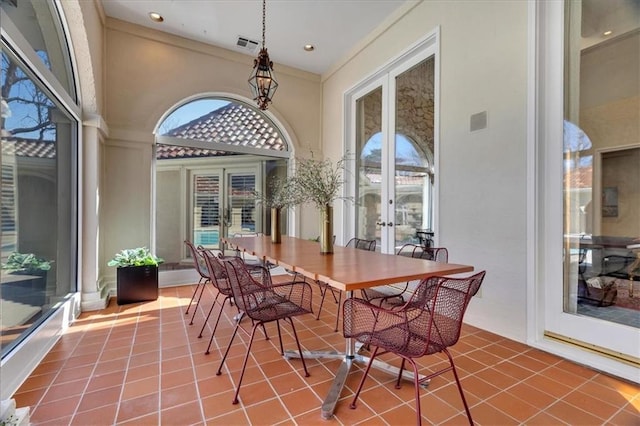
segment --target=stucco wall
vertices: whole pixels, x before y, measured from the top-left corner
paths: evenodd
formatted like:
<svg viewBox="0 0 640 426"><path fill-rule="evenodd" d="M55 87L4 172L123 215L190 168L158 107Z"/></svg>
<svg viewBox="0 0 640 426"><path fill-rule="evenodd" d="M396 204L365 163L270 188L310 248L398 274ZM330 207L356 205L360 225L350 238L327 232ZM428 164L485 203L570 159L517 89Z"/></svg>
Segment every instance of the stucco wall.
<svg viewBox="0 0 640 426"><path fill-rule="evenodd" d="M106 171L103 194L104 212L101 227L104 243L101 264L105 263L118 250L131 246L150 245L152 240L153 182L152 160L153 130L164 114L186 99L203 94L229 94L249 101L250 96L247 79L251 71L253 57L222 49L133 25L117 20L107 19L106 44L106 90L107 105L106 118L110 132L105 146L104 165ZM274 54L276 78L280 84L273 103L267 113L280 124L292 143L296 155L308 155L309 151L319 151L321 90L319 76L278 65ZM105 270L105 277L110 283L114 282L115 272L110 268Z"/></svg>
<svg viewBox="0 0 640 426"><path fill-rule="evenodd" d="M478 270L487 269L487 276L480 295L471 304L466 319L472 324L521 341L526 339L526 292L524 275L526 270L526 113L527 89L527 2L460 1L456 2L421 2L331 75L323 76L323 103L322 118L323 152L332 158L339 158L343 151L343 99L345 92L417 41L440 26L440 99L435 103L440 120L440 149L437 167L439 198L436 203L439 225L436 231L439 244L448 248L451 262L471 264ZM468 130L470 115L482 111L488 112L488 128L472 133ZM342 232L341 223L336 223L335 234ZM335 209L340 214L340 206Z"/></svg>

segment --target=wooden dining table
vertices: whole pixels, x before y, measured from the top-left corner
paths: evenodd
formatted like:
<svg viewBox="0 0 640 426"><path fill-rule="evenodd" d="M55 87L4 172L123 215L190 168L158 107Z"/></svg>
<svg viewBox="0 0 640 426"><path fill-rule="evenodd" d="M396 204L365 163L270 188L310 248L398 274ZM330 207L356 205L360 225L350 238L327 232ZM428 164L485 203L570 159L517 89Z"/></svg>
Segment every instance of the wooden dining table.
<svg viewBox="0 0 640 426"><path fill-rule="evenodd" d="M245 252L262 260L285 268L302 275L312 280L325 282L337 289L347 292L347 297L353 297L353 291L377 286L411 281L433 276L447 275L474 271L473 266L459 264L443 263L357 249L349 247L334 246L334 252L330 254L320 254L320 246L317 242L282 235L281 243L273 244L269 236L256 237L225 238L221 240L231 248ZM314 351L304 352L305 358L339 358L343 360L337 372L333 383L322 405L321 416L325 419L331 418L349 372L354 362L368 362L368 357L357 353L353 339L345 339L346 348L344 354L333 351ZM376 362L373 366L390 372L398 370L382 362ZM285 355L290 358L301 356L295 351L287 351Z"/></svg>

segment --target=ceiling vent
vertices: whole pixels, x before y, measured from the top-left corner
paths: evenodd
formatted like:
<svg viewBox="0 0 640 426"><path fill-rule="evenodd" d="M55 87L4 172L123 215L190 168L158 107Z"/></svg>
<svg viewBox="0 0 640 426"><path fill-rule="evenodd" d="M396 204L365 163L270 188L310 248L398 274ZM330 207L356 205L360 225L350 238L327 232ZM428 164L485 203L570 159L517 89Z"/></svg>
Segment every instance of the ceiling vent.
<svg viewBox="0 0 640 426"><path fill-rule="evenodd" d="M246 38L247 37L238 36L236 46L240 48L249 52L256 53L259 45L259 42Z"/></svg>

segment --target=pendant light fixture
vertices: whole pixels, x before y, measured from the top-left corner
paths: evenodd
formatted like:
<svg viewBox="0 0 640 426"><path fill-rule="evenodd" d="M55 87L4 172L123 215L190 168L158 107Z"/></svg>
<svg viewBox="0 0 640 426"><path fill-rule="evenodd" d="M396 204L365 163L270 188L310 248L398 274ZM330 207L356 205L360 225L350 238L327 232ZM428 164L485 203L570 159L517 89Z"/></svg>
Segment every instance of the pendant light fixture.
<svg viewBox="0 0 640 426"><path fill-rule="evenodd" d="M261 110L266 110L271 102L278 87L278 83L275 79L273 72L273 63L270 59L265 45L266 13L266 0L263 0L262 43L262 47L257 58L254 61L254 66L252 74L248 81L255 101Z"/></svg>

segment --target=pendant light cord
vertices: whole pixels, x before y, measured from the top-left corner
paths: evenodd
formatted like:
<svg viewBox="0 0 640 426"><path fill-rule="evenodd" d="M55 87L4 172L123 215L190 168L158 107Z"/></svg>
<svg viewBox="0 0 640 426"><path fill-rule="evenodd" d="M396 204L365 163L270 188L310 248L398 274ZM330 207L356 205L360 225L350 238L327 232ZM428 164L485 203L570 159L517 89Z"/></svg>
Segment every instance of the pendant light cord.
<svg viewBox="0 0 640 426"><path fill-rule="evenodd" d="M266 20L266 0L263 0L263 7L262 32L262 48L266 47L265 46L265 40Z"/></svg>

